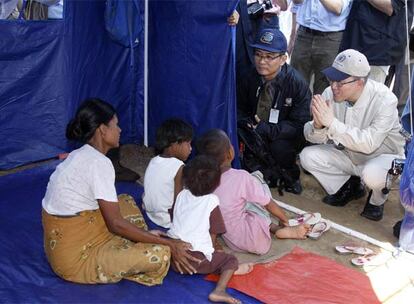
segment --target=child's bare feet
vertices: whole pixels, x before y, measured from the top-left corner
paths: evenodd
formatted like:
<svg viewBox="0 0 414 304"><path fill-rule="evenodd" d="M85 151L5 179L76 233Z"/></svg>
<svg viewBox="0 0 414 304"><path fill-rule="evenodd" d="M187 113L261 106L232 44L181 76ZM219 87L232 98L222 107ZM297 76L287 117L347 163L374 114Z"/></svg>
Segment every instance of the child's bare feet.
<svg viewBox="0 0 414 304"><path fill-rule="evenodd" d="M252 263L241 263L243 264L239 264L238 268L234 273L234 275L243 275L249 273L253 270L254 264Z"/></svg>
<svg viewBox="0 0 414 304"><path fill-rule="evenodd" d="M209 300L213 302L222 302L232 304L241 304L241 301L237 299L232 297L227 293L223 290L221 290L215 289L214 291L209 294Z"/></svg>
<svg viewBox="0 0 414 304"><path fill-rule="evenodd" d="M224 249L220 242L219 243L218 239L216 239L213 245L213 246L215 250L216 251L220 252L224 252Z"/></svg>
<svg viewBox="0 0 414 304"><path fill-rule="evenodd" d="M301 225L290 227L285 227L280 229L276 231L275 236L280 239L306 239L306 236L310 230L311 229L309 225L305 224L301 224Z"/></svg>

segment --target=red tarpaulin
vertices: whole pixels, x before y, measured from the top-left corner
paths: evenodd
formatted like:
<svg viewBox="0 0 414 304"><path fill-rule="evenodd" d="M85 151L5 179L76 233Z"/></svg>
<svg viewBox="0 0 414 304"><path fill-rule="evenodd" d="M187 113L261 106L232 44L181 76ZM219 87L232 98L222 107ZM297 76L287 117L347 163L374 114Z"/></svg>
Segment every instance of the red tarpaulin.
<svg viewBox="0 0 414 304"><path fill-rule="evenodd" d="M343 303L362 304L381 303L377 297L371 285L369 278L362 273L339 264L331 259L306 251L296 246L292 252L273 262L261 265L256 265L253 271L247 275L239 276L233 276L229 284L230 287L256 298L266 303L298 303L302 304L319 303ZM207 280L216 281L219 277L215 275L210 275L206 277Z"/></svg>

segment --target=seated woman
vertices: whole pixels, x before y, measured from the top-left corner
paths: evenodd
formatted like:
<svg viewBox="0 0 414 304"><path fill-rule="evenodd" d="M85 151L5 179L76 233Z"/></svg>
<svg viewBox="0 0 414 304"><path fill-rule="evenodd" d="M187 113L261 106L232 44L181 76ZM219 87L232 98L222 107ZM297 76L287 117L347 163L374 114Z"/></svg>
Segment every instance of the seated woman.
<svg viewBox="0 0 414 304"><path fill-rule="evenodd" d="M88 99L79 108L74 119L67 126L66 135L68 139L85 143L82 147L71 152L65 161L57 166L55 172L51 175L43 202L42 220L44 231L44 246L49 263L56 274L65 280L81 283L113 283L125 278L148 286L161 284L168 271L171 257L177 267L193 273L195 269L191 266L190 261L196 261L185 251L190 248L190 244L177 240L162 238L160 231L146 231L147 227L141 213L132 197L127 195L117 196L115 188L115 172L112 163L105 155L110 149L119 146L120 129L114 108L110 104L98 99Z"/></svg>

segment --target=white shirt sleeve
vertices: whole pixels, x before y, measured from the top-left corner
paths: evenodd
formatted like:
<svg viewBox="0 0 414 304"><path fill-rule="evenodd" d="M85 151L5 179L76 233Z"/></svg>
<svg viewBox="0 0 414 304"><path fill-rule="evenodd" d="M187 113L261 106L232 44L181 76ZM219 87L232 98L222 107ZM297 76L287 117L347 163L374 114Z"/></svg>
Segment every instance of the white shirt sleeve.
<svg viewBox="0 0 414 304"><path fill-rule="evenodd" d="M318 129L314 128L313 121L308 121L304 126L304 135L306 140L312 143L319 144L321 144L326 143L328 138L327 133L327 128Z"/></svg>
<svg viewBox="0 0 414 304"><path fill-rule="evenodd" d="M372 122L367 128L361 129L360 128L347 125L335 118L328 130L328 137L336 142L339 142L348 149L366 154L370 154L380 147L384 140L388 135L393 127L395 122L394 115L396 103L384 103Z"/></svg>
<svg viewBox="0 0 414 304"><path fill-rule="evenodd" d="M100 159L102 160L92 162L91 167L91 186L93 195L96 200L100 199L111 202L118 202L117 194L115 187L115 171L113 165L109 159Z"/></svg>

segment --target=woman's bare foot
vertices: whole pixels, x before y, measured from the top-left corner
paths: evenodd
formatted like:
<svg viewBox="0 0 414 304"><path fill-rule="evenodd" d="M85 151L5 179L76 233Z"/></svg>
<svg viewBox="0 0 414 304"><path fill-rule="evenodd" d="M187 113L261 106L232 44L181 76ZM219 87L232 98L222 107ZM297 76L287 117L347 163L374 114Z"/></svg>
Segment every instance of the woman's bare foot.
<svg viewBox="0 0 414 304"><path fill-rule="evenodd" d="M305 224L301 224L301 225L290 227L285 227L280 229L276 231L275 236L280 239L306 239L306 235L307 235L311 228L309 225Z"/></svg>
<svg viewBox="0 0 414 304"><path fill-rule="evenodd" d="M241 301L237 299L232 297L223 290L220 290L217 289L213 290L209 295L209 300L213 302L222 302L232 304L241 304Z"/></svg>
<svg viewBox="0 0 414 304"><path fill-rule="evenodd" d="M254 264L255 263L241 263L243 264L239 264L238 268L234 273L234 275L243 275L249 273L253 270Z"/></svg>

